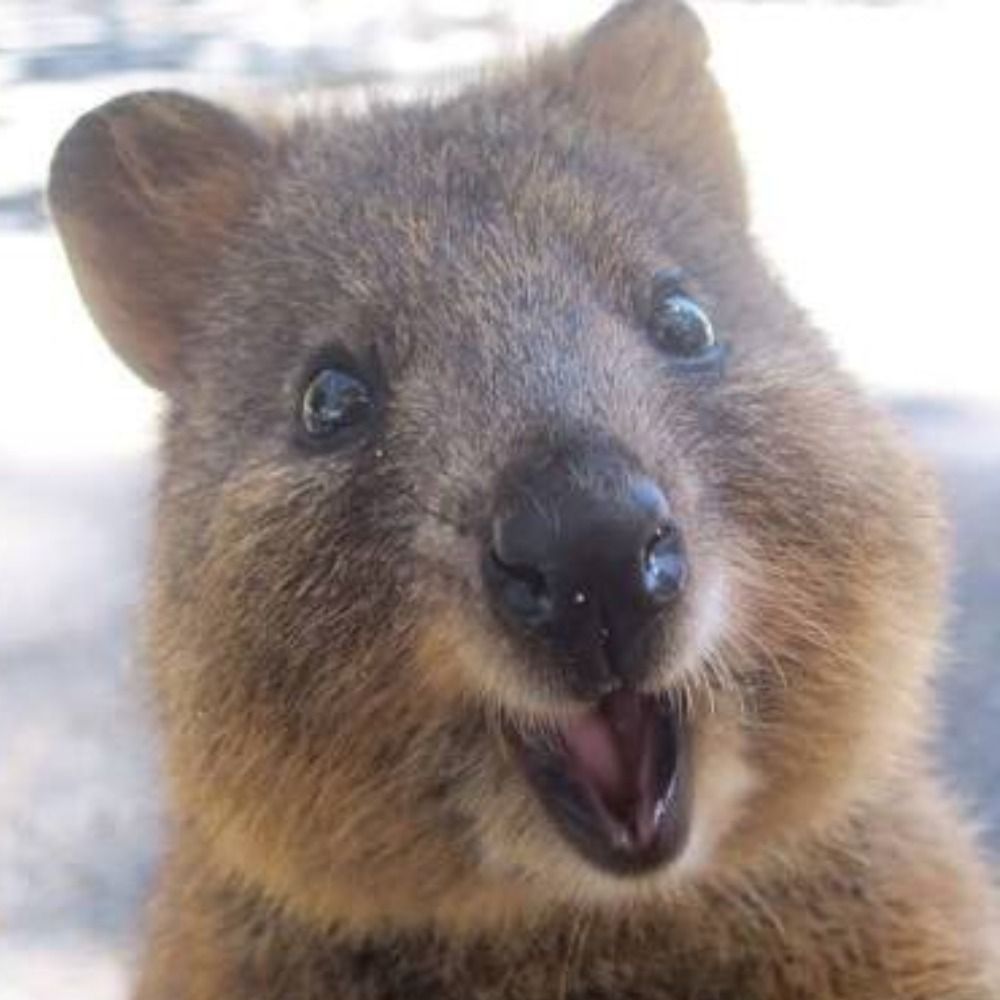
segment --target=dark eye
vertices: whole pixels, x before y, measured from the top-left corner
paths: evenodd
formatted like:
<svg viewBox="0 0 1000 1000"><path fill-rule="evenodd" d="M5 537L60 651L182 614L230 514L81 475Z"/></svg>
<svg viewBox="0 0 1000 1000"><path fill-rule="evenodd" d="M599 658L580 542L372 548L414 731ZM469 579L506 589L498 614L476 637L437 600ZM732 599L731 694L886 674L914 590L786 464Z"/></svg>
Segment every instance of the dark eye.
<svg viewBox="0 0 1000 1000"><path fill-rule="evenodd" d="M328 438L367 422L373 414L375 405L373 392L368 384L356 375L339 368L327 367L316 372L307 385L302 396L300 415L302 424L310 437L320 439Z"/></svg>
<svg viewBox="0 0 1000 1000"><path fill-rule="evenodd" d="M668 285L656 292L649 324L650 334L657 346L672 358L682 362L699 362L715 358L718 346L712 322L704 309L689 295L675 286Z"/></svg>

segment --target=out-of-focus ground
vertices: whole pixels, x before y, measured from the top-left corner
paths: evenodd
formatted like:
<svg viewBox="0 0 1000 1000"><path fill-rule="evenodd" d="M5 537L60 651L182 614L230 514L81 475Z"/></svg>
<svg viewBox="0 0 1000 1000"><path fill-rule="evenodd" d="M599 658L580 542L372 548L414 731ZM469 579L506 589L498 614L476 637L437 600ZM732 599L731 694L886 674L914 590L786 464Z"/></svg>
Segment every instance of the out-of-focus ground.
<svg viewBox="0 0 1000 1000"><path fill-rule="evenodd" d="M118 91L155 84L184 85L209 94L268 97L282 88L322 82L350 89L402 78L414 86L435 85L487 58L584 24L605 5L597 0L537 3L479 0L277 0L252 4L241 0L0 0L0 1000L117 1000L124 996L139 903L156 859L158 801L153 752L132 653L158 402L109 356L79 305L43 210L41 194L48 157L60 134L78 114ZM699 6L715 40L716 68L729 91L752 177L757 227L801 300L827 325L847 364L894 407L942 478L956 530L958 568L940 750L955 786L983 820L986 840L1000 847L1000 323L995 302L1000 163L995 107L1000 71L994 52L1000 15L996 0L873 4L707 0Z"/></svg>

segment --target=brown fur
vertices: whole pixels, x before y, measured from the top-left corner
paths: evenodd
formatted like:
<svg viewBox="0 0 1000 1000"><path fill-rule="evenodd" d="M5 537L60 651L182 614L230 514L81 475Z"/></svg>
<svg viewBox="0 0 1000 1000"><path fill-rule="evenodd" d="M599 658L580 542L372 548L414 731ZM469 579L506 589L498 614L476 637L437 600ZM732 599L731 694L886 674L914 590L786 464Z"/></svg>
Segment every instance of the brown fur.
<svg viewBox="0 0 1000 1000"><path fill-rule="evenodd" d="M214 107L172 94L125 98L83 119L65 138L53 164L52 207L85 298L125 360L170 392L150 604L148 653L162 716L174 820L139 988L143 1000L412 997L475 998L1000 998L994 894L965 825L934 777L928 753L928 685L941 609L939 515L925 475L776 281L748 234L742 172L722 100L706 68L707 42L689 10L671 0L624 3L577 44L439 103L377 108L358 120L327 113L256 131ZM678 861L642 879L602 875L567 848L512 763L498 725L541 726L567 711L568 695L487 612L478 559L497 476L533 442L601 438L618 441L663 483L686 534L693 576L654 686L683 695L695 741L694 834ZM376 433L340 452L312 453L295 440L296 401L311 362L333 343L359 357L376 350L390 393ZM732 350L721 378L680 377L660 364L639 319L652 272L680 264Z"/></svg>

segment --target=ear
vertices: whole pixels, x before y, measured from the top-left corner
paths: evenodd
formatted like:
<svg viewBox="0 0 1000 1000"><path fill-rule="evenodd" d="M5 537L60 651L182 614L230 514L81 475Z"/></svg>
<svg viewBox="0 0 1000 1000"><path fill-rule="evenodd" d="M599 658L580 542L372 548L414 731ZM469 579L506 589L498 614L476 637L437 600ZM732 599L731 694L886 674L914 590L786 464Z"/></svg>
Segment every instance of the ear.
<svg viewBox="0 0 1000 1000"><path fill-rule="evenodd" d="M227 234L249 206L259 183L267 150L266 141L234 115L207 102L175 92L153 91L119 97L80 118L62 139L52 161L48 191L50 208L82 297L111 347L147 382L168 389L177 377L179 345L192 305L202 293L212 264L219 255Z"/></svg>
<svg viewBox="0 0 1000 1000"><path fill-rule="evenodd" d="M653 153L695 193L733 221L746 224L745 184L741 161L724 100L707 64L710 52L707 36L694 12L680 0L624 0L603 17L563 57L557 86L595 121Z"/></svg>

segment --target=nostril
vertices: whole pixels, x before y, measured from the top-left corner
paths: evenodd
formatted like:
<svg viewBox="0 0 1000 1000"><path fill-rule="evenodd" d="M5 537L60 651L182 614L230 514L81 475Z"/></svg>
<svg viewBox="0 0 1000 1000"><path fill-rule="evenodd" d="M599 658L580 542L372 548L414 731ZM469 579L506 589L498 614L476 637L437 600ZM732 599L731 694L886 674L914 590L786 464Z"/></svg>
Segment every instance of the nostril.
<svg viewBox="0 0 1000 1000"><path fill-rule="evenodd" d="M642 580L645 591L654 602L664 604L674 599L683 588L687 575L687 566L681 543L679 531L673 522L667 522L659 527L645 547L642 564Z"/></svg>
<svg viewBox="0 0 1000 1000"><path fill-rule="evenodd" d="M543 573L531 566L506 563L492 550L487 562L488 574L506 611L528 628L538 628L550 622L554 616L554 603L553 596Z"/></svg>

